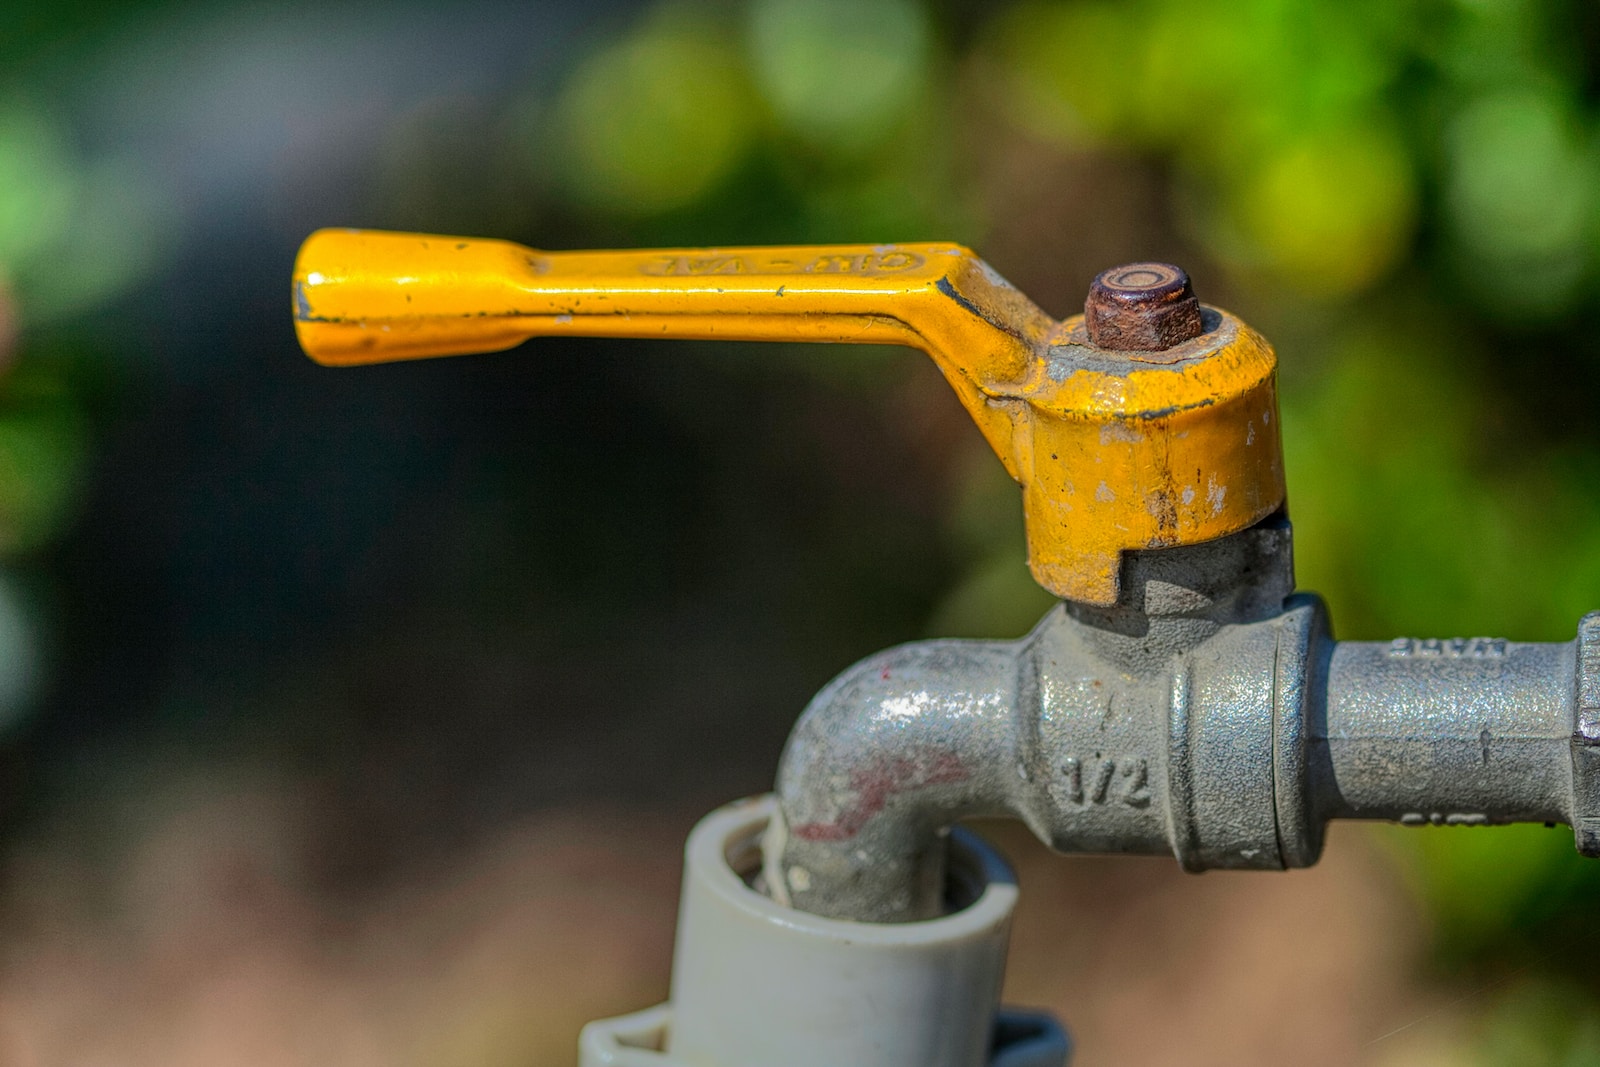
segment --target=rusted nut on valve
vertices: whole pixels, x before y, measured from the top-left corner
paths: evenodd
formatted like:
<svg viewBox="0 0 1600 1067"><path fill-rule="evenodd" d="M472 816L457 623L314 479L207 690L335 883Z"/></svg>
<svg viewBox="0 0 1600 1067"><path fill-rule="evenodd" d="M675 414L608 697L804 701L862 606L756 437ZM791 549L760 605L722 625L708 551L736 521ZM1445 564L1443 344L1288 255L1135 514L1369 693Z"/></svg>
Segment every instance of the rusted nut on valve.
<svg viewBox="0 0 1600 1067"><path fill-rule="evenodd" d="M1162 351L1199 336L1204 330L1200 305L1185 271L1170 264L1147 262L1123 265L1106 271L1095 277L1085 304L1085 324L1091 342L1098 348L1125 351Z"/></svg>

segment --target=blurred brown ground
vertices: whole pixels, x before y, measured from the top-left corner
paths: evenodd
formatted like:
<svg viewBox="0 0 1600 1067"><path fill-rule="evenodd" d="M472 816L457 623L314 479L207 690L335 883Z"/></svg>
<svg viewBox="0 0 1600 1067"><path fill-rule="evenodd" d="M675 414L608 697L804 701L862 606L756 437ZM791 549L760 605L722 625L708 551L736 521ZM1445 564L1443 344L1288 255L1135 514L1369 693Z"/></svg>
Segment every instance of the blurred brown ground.
<svg viewBox="0 0 1600 1067"><path fill-rule="evenodd" d="M145 832L122 855L86 860L84 850L43 844L16 852L9 867L0 1007L0 1062L12 1067L299 1067L501 1067L573 1063L578 1028L591 1019L642 1008L666 996L681 841L693 818L622 810L552 811L497 832L446 865L370 897L338 900L312 890L321 822L313 799L281 782L241 785L236 777L226 788L198 787L166 799ZM1283 875L1217 873L1189 877L1167 859L1053 857L1015 825L984 826L1015 860L1024 889L1013 937L1006 999L1058 1012L1079 1042L1078 1067L1118 1064L1346 1064L1399 1061L1411 1032L1376 1040L1430 1013L1432 1005L1403 979L1422 943L1417 917L1383 859L1360 830L1337 826L1321 866Z"/></svg>

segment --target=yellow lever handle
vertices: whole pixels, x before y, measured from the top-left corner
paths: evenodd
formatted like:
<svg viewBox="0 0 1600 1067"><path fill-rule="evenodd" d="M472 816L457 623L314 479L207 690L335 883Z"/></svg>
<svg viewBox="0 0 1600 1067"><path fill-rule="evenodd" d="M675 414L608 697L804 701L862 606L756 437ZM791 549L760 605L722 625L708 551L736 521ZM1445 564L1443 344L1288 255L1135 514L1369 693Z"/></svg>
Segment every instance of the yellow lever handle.
<svg viewBox="0 0 1600 1067"><path fill-rule="evenodd" d="M966 248L943 244L551 253L504 241L334 229L313 233L300 251L295 272L296 327L302 346L313 359L332 366L501 350L541 334L741 340L791 340L909 345L930 352L970 408L984 386L1018 382L1028 372L1033 349L1056 322L998 279ZM1003 327L966 312L950 315L953 300L974 308L989 303ZM960 362L945 356L959 350Z"/></svg>
<svg viewBox="0 0 1600 1067"><path fill-rule="evenodd" d="M1090 346L1080 317L1057 323L962 246L937 244L547 253L504 241L353 230L321 230L307 239L296 261L293 290L296 330L306 353L323 364L348 365L506 349L539 334L900 344L920 348L933 358L1008 470L1024 486L1031 566L1039 582L1063 597L1102 605L1116 602L1122 550L1198 542L1242 529L1274 511L1284 499L1270 345L1225 312L1202 337L1160 353L1115 353Z"/></svg>

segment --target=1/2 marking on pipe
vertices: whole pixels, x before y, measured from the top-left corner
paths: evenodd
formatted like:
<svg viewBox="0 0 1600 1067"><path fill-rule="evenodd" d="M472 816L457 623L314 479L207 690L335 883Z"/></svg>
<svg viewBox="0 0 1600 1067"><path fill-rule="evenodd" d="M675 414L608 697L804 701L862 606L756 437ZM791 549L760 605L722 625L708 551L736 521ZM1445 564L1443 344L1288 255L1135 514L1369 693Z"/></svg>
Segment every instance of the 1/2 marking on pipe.
<svg viewBox="0 0 1600 1067"><path fill-rule="evenodd" d="M1061 769L1066 781L1062 794L1067 802L1077 806L1119 803L1138 808L1146 807L1151 800L1148 782L1148 763L1144 757L1096 757L1088 763L1076 756L1066 757Z"/></svg>

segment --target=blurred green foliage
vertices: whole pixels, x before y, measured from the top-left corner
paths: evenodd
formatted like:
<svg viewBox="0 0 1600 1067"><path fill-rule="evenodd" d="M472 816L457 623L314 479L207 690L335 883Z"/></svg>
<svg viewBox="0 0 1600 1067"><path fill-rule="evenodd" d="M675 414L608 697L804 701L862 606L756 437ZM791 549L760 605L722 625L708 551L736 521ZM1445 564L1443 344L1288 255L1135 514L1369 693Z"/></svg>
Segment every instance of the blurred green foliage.
<svg viewBox="0 0 1600 1067"><path fill-rule="evenodd" d="M1593 1010L1582 986L1533 978L1506 989L1483 987L1463 999L1472 1003L1473 1010L1442 1025L1440 1019L1426 1019L1414 1030L1409 1027L1383 1039L1394 1044L1377 1044L1377 1063L1390 1067L1519 1067L1533 1063L1553 1067L1591 1067L1600 1063L1600 1012Z"/></svg>
<svg viewBox="0 0 1600 1067"><path fill-rule="evenodd" d="M1468 1052L1466 1062L1491 1067L1512 1067L1523 1064L1548 1064L1560 1067L1593 1067L1600 1064L1600 1013L1586 1006L1583 990L1537 982L1524 984L1482 1016L1476 1029L1477 1045Z"/></svg>
<svg viewBox="0 0 1600 1067"><path fill-rule="evenodd" d="M931 34L927 12L909 0L754 0L750 12L750 52L757 83L773 112L793 134L827 154L848 156L862 153L889 128L920 107L931 91Z"/></svg>
<svg viewBox="0 0 1600 1067"><path fill-rule="evenodd" d="M519 167L483 225L525 227L537 208L545 229L630 244L955 239L974 244L1019 225L1006 181L984 188L980 158L1026 145L1030 158L1137 170L1160 188L1158 249L1128 234L1127 259L1174 247L1188 250L1202 293L1217 291L1277 340L1283 360L1283 419L1302 584L1327 594L1344 637L1500 632L1522 639L1568 640L1579 613L1600 604L1600 434L1592 417L1600 354L1588 320L1600 303L1600 14L1573 0L1095 0L962 7L900 0L666 0L594 39L554 89L530 88L484 124L483 158ZM18 565L69 522L94 429L81 412L87 363L53 363L41 355L64 322L102 308L156 275L183 215L132 160L86 155L21 77L0 81L0 353L19 360L0 386L0 558ZM1440 958L1469 969L1506 957L1538 959L1600 892L1600 867L1578 861L1564 830L1412 831L1388 835L1436 924ZM1014 635L1047 603L1024 573L1017 497L975 437L952 464L943 535L964 570L928 621L931 631ZM1565 1010L1572 998L1544 980L1515 983L1485 1011L1478 1039L1482 1063L1600 1063L1600 1020ZM444 122L399 121L379 185L405 204L404 225L433 229L461 216L462 175L428 185L429 161L464 149L453 111ZM861 392L889 388L880 357L849 349L773 356ZM1097 206L1096 188L1061 188L1060 212L1108 229L1130 222ZM62 7L62 25L87 18L83 4Z"/></svg>
<svg viewBox="0 0 1600 1067"><path fill-rule="evenodd" d="M627 216L649 215L696 202L714 190L748 156L756 133L758 102L747 73L717 23L674 9L658 12L650 25L594 53L576 72L559 103L563 172L568 195L599 210Z"/></svg>
<svg viewBox="0 0 1600 1067"><path fill-rule="evenodd" d="M1400 23L1415 22L1416 5L1246 2L1232 4L1165 2L1019 6L1001 21L993 59L1006 81L1004 96L1017 119L1067 144L1138 151L1167 158L1175 165L1182 222L1224 261L1295 291L1336 296L1354 293L1383 277L1409 250L1416 219L1417 177L1401 132L1403 119L1384 104L1401 70Z"/></svg>
<svg viewBox="0 0 1600 1067"><path fill-rule="evenodd" d="M1533 931L1545 927L1563 928L1600 894L1600 873L1594 864L1571 863L1572 842L1569 828L1517 825L1483 833L1448 833L1436 828L1383 828L1380 839L1412 861L1406 871L1416 892L1427 902L1446 961L1459 964L1485 952L1512 951L1512 964L1535 962L1549 970L1566 970L1579 979L1587 976L1588 958L1582 933L1568 927L1554 943L1564 947L1560 960L1543 958L1541 948L1531 943L1512 947L1503 941L1506 926Z"/></svg>

